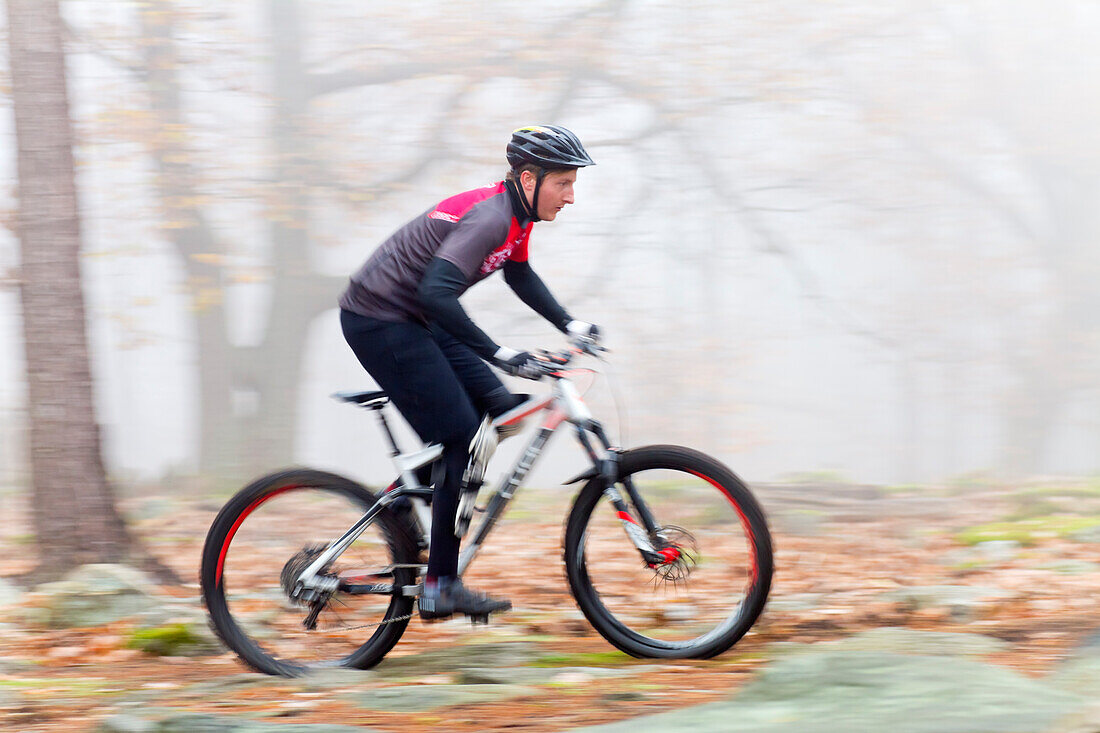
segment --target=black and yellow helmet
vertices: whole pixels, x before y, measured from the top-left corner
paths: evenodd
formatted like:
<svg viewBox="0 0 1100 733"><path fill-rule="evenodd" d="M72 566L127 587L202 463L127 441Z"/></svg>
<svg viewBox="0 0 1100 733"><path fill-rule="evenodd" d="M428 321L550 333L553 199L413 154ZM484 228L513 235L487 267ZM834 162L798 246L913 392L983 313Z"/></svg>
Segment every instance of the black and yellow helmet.
<svg viewBox="0 0 1100 733"><path fill-rule="evenodd" d="M595 165L575 134L563 127L554 125L535 125L514 130L506 152L507 160L512 168L516 169L525 164L534 164L548 170L561 169L569 169Z"/></svg>

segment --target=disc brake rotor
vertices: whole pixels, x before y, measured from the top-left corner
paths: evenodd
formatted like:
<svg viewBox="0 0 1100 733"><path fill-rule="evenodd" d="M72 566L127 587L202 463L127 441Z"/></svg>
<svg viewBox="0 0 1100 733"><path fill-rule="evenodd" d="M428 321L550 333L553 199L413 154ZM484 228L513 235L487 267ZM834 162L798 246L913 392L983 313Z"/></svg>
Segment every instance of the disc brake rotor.
<svg viewBox="0 0 1100 733"><path fill-rule="evenodd" d="M666 560L651 566L655 574L655 581L678 583L686 580L691 574L697 564L699 556L698 545L693 535L685 529L681 527L669 525L658 530L657 536L663 546L659 552Z"/></svg>

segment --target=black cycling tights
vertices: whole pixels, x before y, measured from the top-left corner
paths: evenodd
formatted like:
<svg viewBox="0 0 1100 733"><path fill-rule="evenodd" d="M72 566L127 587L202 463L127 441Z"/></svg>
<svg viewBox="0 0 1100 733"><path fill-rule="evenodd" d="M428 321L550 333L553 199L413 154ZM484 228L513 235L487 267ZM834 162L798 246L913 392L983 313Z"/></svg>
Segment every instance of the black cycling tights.
<svg viewBox="0 0 1100 733"><path fill-rule="evenodd" d="M468 461L468 447L484 413L498 414L512 404L512 396L484 362L468 348L440 329L409 322L386 322L341 310L341 324L345 338L362 364L425 443L443 444L444 479L436 488L432 503L431 549L427 576L434 578L456 576L459 542L453 533L462 475Z"/></svg>

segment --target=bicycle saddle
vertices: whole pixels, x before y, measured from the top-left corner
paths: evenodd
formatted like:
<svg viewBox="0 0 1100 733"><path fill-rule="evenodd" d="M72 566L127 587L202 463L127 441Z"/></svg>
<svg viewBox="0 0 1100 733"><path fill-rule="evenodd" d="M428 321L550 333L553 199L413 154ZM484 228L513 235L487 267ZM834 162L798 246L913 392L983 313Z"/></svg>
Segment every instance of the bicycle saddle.
<svg viewBox="0 0 1100 733"><path fill-rule="evenodd" d="M338 392L330 395L335 399L351 403L358 404L366 408L373 409L380 409L390 401L387 395L384 391L376 390L378 391L363 391L359 392L351 391Z"/></svg>

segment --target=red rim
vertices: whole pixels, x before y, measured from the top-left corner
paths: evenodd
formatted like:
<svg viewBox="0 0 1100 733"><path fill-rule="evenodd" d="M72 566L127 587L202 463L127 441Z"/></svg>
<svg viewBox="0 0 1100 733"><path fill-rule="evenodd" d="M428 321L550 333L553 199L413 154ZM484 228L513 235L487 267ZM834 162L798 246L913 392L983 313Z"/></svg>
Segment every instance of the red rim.
<svg viewBox="0 0 1100 733"><path fill-rule="evenodd" d="M747 518L742 509L729 491L723 486L713 479L705 475L689 469L687 471L706 481L723 493L739 515L743 528L749 539L749 544L752 586L756 584L758 580L758 567L756 549L756 539L751 526Z"/></svg>
<svg viewBox="0 0 1100 733"><path fill-rule="evenodd" d="M238 517L228 532L222 546L216 567L215 582L216 586L221 586L224 563L231 542L241 524L258 506L274 496L299 487L298 485L288 485L270 492L254 500Z"/></svg>

